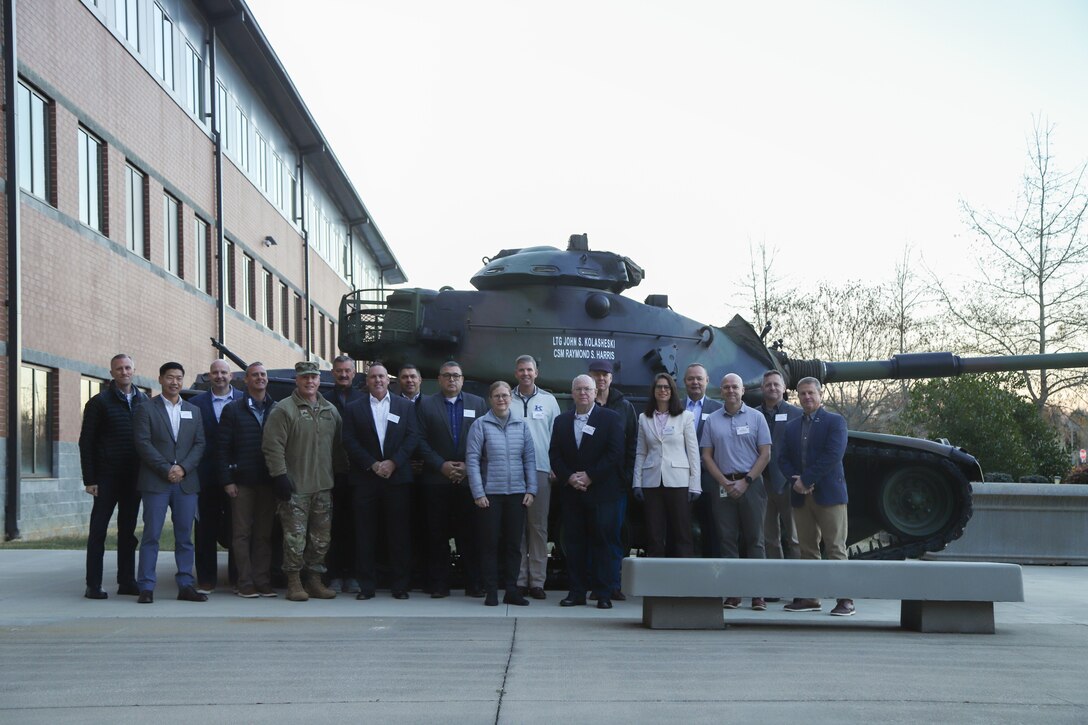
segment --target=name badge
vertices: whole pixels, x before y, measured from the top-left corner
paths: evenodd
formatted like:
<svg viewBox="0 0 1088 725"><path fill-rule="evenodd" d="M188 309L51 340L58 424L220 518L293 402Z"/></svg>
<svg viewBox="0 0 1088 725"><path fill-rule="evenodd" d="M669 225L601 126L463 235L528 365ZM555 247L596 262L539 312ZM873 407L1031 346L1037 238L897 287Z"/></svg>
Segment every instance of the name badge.
<svg viewBox="0 0 1088 725"><path fill-rule="evenodd" d="M787 414L783 413L780 413L775 415L775 421L778 422L782 422L787 420Z"/></svg>
<svg viewBox="0 0 1088 725"><path fill-rule="evenodd" d="M590 425L585 425L582 431L584 435L593 435L595 431L595 427Z"/></svg>
<svg viewBox="0 0 1088 725"><path fill-rule="evenodd" d="M475 419L476 415L475 411L470 409L465 409L463 413L463 418Z"/></svg>
<svg viewBox="0 0 1088 725"><path fill-rule="evenodd" d="M184 411L184 410L180 412L180 418L183 419L192 419L192 412L190 411Z"/></svg>
<svg viewBox="0 0 1088 725"><path fill-rule="evenodd" d="M389 413L387 417L387 422L394 424L399 423L400 417L398 414Z"/></svg>
<svg viewBox="0 0 1088 725"><path fill-rule="evenodd" d="M736 428L736 433L738 436L743 435L748 435L750 431L749 430L749 426L745 425L746 426L740 426Z"/></svg>
<svg viewBox="0 0 1088 725"><path fill-rule="evenodd" d="M708 413L702 413L701 416L701 421L705 421L709 418L710 414Z"/></svg>
<svg viewBox="0 0 1088 725"><path fill-rule="evenodd" d="M663 431L663 435L668 435L672 434L676 431L675 430L674 426L666 426Z"/></svg>
<svg viewBox="0 0 1088 725"><path fill-rule="evenodd" d="M545 415L543 411L539 410L534 410L532 414L532 419L544 419Z"/></svg>
<svg viewBox="0 0 1088 725"><path fill-rule="evenodd" d="M719 487L719 498L727 498L728 494L725 489Z"/></svg>

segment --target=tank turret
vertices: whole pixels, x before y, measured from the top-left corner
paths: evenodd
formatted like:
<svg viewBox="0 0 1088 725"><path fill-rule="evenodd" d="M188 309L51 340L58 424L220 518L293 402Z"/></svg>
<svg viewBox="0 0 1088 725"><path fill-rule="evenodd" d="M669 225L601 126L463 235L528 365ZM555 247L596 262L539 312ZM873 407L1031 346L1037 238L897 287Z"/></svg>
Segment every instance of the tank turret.
<svg viewBox="0 0 1088 725"><path fill-rule="evenodd" d="M482 391L494 380L510 380L517 355L532 354L538 361L540 385L562 394L569 390L570 381L596 359L611 360L615 371L612 385L635 397L642 397L656 372L667 372L680 379L688 363L701 362L714 385L727 373L738 373L745 382L748 402L756 404L763 372L778 369L791 389L801 377L811 376L828 383L874 379L931 378L978 372L1088 366L1088 353L1010 357L961 357L948 353L900 354L887 361L837 362L791 359L782 349L771 349L749 323L738 315L723 326L708 325L673 312L665 295L650 295L642 302L619 294L640 284L645 271L625 256L589 249L585 235L574 235L565 250L547 246L502 250L471 278L475 290L358 290L344 297L340 307L340 348L360 360L382 360L392 369L407 361L416 365L425 379L434 379L442 362L455 358L466 372L466 389ZM970 482L983 480L977 461L961 449L929 441L851 431L845 464L850 496L850 544L865 540L873 549L852 551L855 557L904 558L939 550L960 535L971 513Z"/></svg>

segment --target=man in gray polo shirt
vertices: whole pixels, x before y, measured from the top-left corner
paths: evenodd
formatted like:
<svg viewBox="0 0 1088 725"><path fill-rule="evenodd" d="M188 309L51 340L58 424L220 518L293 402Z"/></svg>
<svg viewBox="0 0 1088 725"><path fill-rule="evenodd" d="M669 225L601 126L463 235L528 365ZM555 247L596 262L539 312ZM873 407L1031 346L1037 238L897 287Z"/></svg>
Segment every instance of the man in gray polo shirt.
<svg viewBox="0 0 1088 725"><path fill-rule="evenodd" d="M739 558L738 539L743 536L748 558L765 559L764 539L764 522L767 495L761 475L771 456L771 435L763 413L742 403L743 382L739 375L730 372L722 379L721 388L723 407L709 416L704 424L700 444L704 468L720 488L718 497L712 497L722 558ZM761 611L767 609L764 598L753 597L752 608ZM742 599L729 596L724 603L725 608L736 609Z"/></svg>

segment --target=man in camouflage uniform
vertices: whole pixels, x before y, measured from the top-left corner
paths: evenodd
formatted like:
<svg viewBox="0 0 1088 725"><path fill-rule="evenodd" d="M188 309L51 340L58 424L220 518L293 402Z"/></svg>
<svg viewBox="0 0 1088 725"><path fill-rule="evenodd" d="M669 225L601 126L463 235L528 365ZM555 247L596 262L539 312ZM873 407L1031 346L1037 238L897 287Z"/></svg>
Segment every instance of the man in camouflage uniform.
<svg viewBox="0 0 1088 725"><path fill-rule="evenodd" d="M262 450L280 502L278 511L284 534L284 554L283 569L288 581L287 600L305 601L311 598L332 599L337 595L323 584L321 576L325 571L324 559L330 543L334 473L347 470L347 459L341 444L342 420L334 405L319 395L320 375L317 362L300 362L295 365L296 389L290 397L280 402L269 414L263 434Z"/></svg>

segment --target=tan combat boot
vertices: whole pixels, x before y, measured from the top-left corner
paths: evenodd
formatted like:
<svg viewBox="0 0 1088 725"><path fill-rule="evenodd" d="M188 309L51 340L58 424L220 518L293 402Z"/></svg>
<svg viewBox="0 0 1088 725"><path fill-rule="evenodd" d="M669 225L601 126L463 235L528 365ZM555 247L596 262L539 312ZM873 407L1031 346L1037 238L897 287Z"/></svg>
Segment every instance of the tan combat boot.
<svg viewBox="0 0 1088 725"><path fill-rule="evenodd" d="M309 596L303 587L300 578L300 572L287 572L287 590L286 599L289 601L307 601Z"/></svg>
<svg viewBox="0 0 1088 725"><path fill-rule="evenodd" d="M309 596L316 599L331 599L336 597L336 592L330 589L324 585L319 574L308 572L303 579L304 589Z"/></svg>

